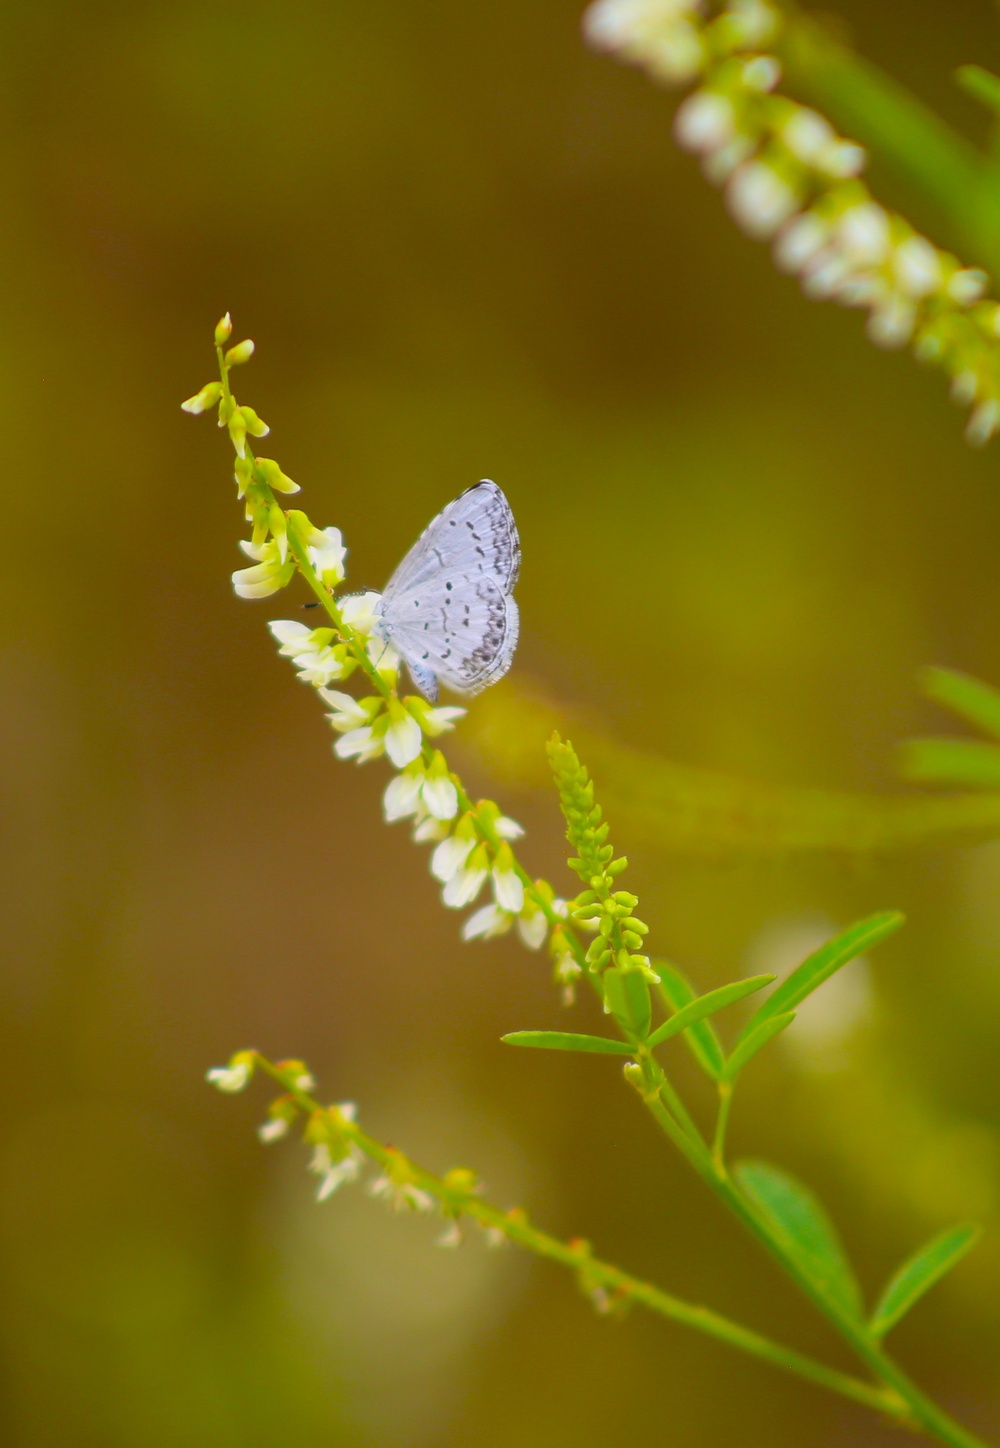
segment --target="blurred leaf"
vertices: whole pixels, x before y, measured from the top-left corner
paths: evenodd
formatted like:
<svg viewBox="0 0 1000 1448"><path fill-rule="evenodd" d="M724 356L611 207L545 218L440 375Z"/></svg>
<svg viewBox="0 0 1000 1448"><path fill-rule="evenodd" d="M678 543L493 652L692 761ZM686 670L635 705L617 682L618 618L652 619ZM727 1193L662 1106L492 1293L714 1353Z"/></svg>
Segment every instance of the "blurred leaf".
<svg viewBox="0 0 1000 1448"><path fill-rule="evenodd" d="M877 1337L883 1337L924 1294L967 1254L980 1238L983 1230L976 1224L964 1224L944 1232L926 1245L902 1265L887 1285L871 1317L871 1332Z"/></svg>
<svg viewBox="0 0 1000 1448"><path fill-rule="evenodd" d="M565 1033L554 1031L519 1031L504 1035L501 1039L504 1043L520 1046L552 1050L632 1056L633 1050L627 1043L608 1038L593 1036L585 1034Z"/></svg>
<svg viewBox="0 0 1000 1448"><path fill-rule="evenodd" d="M631 848L644 847L690 858L726 859L819 852L859 856L918 848L944 841L1000 838L1000 798L979 793L946 796L884 795L788 788L729 776L681 764L620 744L578 712L550 703L529 687L508 679L501 688L484 693L467 719L458 747L476 747L491 774L518 786L550 787L544 744L554 729L570 732L601 783L602 803L629 839Z"/></svg>
<svg viewBox="0 0 1000 1448"><path fill-rule="evenodd" d="M795 1020L795 1012L791 1011L762 1021L752 1030L745 1032L740 1038L734 1050L726 1062L724 1070L724 1079L732 1081L758 1052Z"/></svg>
<svg viewBox="0 0 1000 1448"><path fill-rule="evenodd" d="M903 742L900 753L900 770L905 778L915 783L970 787L993 790L1000 788L1000 747L977 741L929 738L916 738Z"/></svg>
<svg viewBox="0 0 1000 1448"><path fill-rule="evenodd" d="M696 1022L684 1031L683 1038L700 1066L713 1080L720 1081L725 1065L725 1055L714 1029L707 1020L703 1019ZM668 962L657 960L652 965L660 976L659 992L666 1003L674 1012L679 1012L698 999L697 993L680 968Z"/></svg>
<svg viewBox="0 0 1000 1448"><path fill-rule="evenodd" d="M986 733L1000 739L1000 691L973 677L960 672L939 667L927 667L918 674L918 683L925 696L949 709Z"/></svg>
<svg viewBox="0 0 1000 1448"><path fill-rule="evenodd" d="M770 984L776 977L772 975L760 975L726 985L694 999L656 1029L649 1038L647 1044L652 1047L658 1045L699 1021L731 1004L736 1002Z"/></svg>
<svg viewBox="0 0 1000 1448"><path fill-rule="evenodd" d="M602 977L605 999L611 1012L624 1032L635 1040L644 1041L648 1034L651 1021L651 1005L649 987L641 972L632 970L626 972L614 967L605 970Z"/></svg>
<svg viewBox="0 0 1000 1448"><path fill-rule="evenodd" d="M738 1040L737 1047L764 1021L794 1008L839 969L900 928L906 918L899 912L889 911L878 913L852 925L829 940L796 968L758 1009L747 1023Z"/></svg>
<svg viewBox="0 0 1000 1448"><path fill-rule="evenodd" d="M814 1284L827 1298L852 1316L860 1318L864 1312L860 1288L835 1228L823 1207L808 1188L787 1172L760 1161L747 1161L735 1165L734 1175L738 1183Z"/></svg>
<svg viewBox="0 0 1000 1448"><path fill-rule="evenodd" d="M1000 113L1000 79L984 68L973 64L965 64L955 70L955 79L961 88L995 114Z"/></svg>

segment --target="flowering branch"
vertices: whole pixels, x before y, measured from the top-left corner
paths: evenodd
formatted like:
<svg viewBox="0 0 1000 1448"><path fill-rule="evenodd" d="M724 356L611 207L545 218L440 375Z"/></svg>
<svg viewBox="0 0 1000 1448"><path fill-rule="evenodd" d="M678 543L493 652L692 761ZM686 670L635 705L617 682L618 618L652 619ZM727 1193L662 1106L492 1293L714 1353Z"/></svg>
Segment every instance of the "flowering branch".
<svg viewBox="0 0 1000 1448"><path fill-rule="evenodd" d="M798 276L805 296L866 311L868 339L881 348L911 347L919 360L937 365L949 376L954 400L971 408L965 435L970 444L984 444L1000 427L1000 302L986 298L987 273L966 265L919 233L904 217L878 204L861 178L868 160L861 144L839 135L826 117L781 93L782 56L786 50L801 73L825 44L776 4L756 0L594 0L583 22L590 43L646 70L658 82L679 87L699 83L675 112L674 131L678 144L699 157L707 180L722 188L731 217L751 238L771 241L777 269ZM989 178L985 161L979 164L922 116L937 177L951 169L947 194L953 199L963 177L980 216L978 235L988 234L980 213Z"/></svg>
<svg viewBox="0 0 1000 1448"><path fill-rule="evenodd" d="M708 1018L773 981L772 976L736 981L699 997L678 969L644 954L648 926L634 914L638 899L619 885L628 861L614 853L590 777L570 744L554 735L549 756L582 890L572 902L559 901L548 882L530 877L512 847L523 831L490 800L473 802L434 741L465 712L399 694L399 656L376 630L378 594L336 596L345 575L343 541L337 528L317 529L302 511L281 509L274 494L299 491L273 460L256 458L246 438L267 435L267 424L233 397L229 373L253 354L251 341L224 350L232 329L228 313L215 330L220 377L182 405L195 414L215 405L236 452L235 477L252 535L240 545L254 563L232 575L240 597L267 598L300 574L330 620L319 630L285 620L270 624L281 651L328 706L337 757L363 762L384 755L396 771L383 796L386 819L413 818L415 839L435 843L430 865L449 908L471 906L489 878L494 899L466 920L462 935L489 937L516 926L529 948L548 943L558 981L569 995L578 976L587 979L618 1028L621 1039L554 1032L519 1032L505 1039L515 1045L623 1056L625 1079L637 1090L654 1120L706 1183L768 1250L854 1349L877 1380L870 1388L677 1300L592 1258L583 1244L562 1244L478 1201L472 1173L452 1173L439 1180L360 1132L348 1107L322 1109L311 1097L312 1077L300 1061L273 1066L255 1052L242 1052L208 1076L222 1091L240 1090L258 1065L284 1087L261 1131L262 1140L280 1138L303 1112L321 1199L358 1174L366 1154L384 1168L369 1190L404 1208L442 1211L452 1220L445 1240L458 1241L457 1224L463 1214L577 1270L584 1287L601 1301L636 1300L883 1411L958 1448L980 1448L977 1441L927 1398L884 1352L880 1337L976 1239L972 1228L954 1228L945 1254L936 1242L904 1268L867 1321L852 1270L828 1219L807 1190L784 1173L760 1163L727 1164L724 1139L736 1081L754 1056L793 1021L795 1007L834 972L897 928L903 918L889 911L845 930L806 960L758 1007L727 1053ZM718 1115L711 1148L655 1055L675 1035L683 1039L718 1090ZM374 692L361 698L329 688L359 672ZM652 986L666 1017L654 1027Z"/></svg>
<svg viewBox="0 0 1000 1448"><path fill-rule="evenodd" d="M709 1309L689 1303L594 1256L588 1242L579 1238L564 1242L535 1227L521 1208L504 1211L484 1200L474 1172L458 1167L438 1176L410 1160L402 1152L371 1137L358 1126L352 1102L324 1108L312 1094L315 1083L302 1061L273 1063L257 1051L242 1051L224 1068L215 1068L208 1076L219 1089L229 1093L242 1090L257 1069L274 1080L283 1091L272 1103L258 1133L265 1143L287 1136L295 1123L302 1123L302 1139L313 1148L309 1169L320 1178L317 1199L326 1200L344 1183L359 1179L365 1158L381 1170L368 1184L369 1195L386 1200L394 1209L440 1214L447 1224L438 1245L455 1248L462 1240L465 1220L481 1229L490 1247L509 1241L573 1271L582 1290L601 1314L620 1313L634 1304L699 1331L849 1399L906 1422L907 1406L889 1389L874 1387L781 1345Z"/></svg>

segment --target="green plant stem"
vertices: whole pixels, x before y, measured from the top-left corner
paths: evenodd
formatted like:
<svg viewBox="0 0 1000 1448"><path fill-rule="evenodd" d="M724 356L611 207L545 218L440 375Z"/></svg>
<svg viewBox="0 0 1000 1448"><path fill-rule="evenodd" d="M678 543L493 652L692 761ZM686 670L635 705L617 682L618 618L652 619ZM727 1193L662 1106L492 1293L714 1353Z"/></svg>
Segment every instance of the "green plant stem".
<svg viewBox="0 0 1000 1448"><path fill-rule="evenodd" d="M921 1391L873 1338L865 1323L856 1319L829 1300L808 1276L767 1221L733 1183L724 1165L718 1167L712 1153L683 1133L662 1099L662 1073L657 1063L647 1056L642 1062L646 1085L640 1094L655 1121L715 1193L759 1242L763 1245L839 1333L894 1398L896 1416L955 1448L985 1448L984 1442L963 1428Z"/></svg>
<svg viewBox="0 0 1000 1448"><path fill-rule="evenodd" d="M718 1084L719 1102L712 1150L713 1162L716 1173L722 1176L728 1176L725 1160L725 1140L733 1094L733 1082L721 1080Z"/></svg>
<svg viewBox="0 0 1000 1448"><path fill-rule="evenodd" d="M564 1242L532 1226L521 1212L507 1213L474 1195L462 1195L460 1202L445 1180L409 1161L413 1184L430 1194L450 1215L457 1211L543 1258L556 1262L585 1277L587 1286L604 1288L616 1302L634 1302L665 1318L683 1324L754 1357L866 1407L898 1417L901 1404L894 1393L852 1377L771 1340L707 1308L691 1304L590 1254L587 1244L581 1241ZM391 1170L398 1154L351 1123L341 1122L338 1127L362 1152L385 1169ZM289 1084L287 1073L255 1051L256 1065L283 1088L309 1116L324 1109L310 1094Z"/></svg>

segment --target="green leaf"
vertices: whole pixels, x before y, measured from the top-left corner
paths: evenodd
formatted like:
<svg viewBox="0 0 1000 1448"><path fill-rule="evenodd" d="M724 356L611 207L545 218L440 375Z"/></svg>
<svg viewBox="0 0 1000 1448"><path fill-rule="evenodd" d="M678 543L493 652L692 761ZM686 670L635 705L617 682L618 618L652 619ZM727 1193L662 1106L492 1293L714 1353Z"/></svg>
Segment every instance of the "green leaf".
<svg viewBox="0 0 1000 1448"><path fill-rule="evenodd" d="M721 1080L725 1064L725 1055L716 1033L708 1020L703 1019L690 1026L684 1033L683 1038L697 1061L708 1076L717 1081ZM655 960L652 966L660 976L659 992L667 1005L677 1013L697 999L697 992L679 967L661 960Z"/></svg>
<svg viewBox="0 0 1000 1448"><path fill-rule="evenodd" d="M964 673L939 667L927 667L919 672L918 683L925 696L947 708L984 732L1000 740L1000 690ZM1000 81L990 75L990 80L996 91L1000 104ZM978 67L966 67L976 71Z"/></svg>
<svg viewBox="0 0 1000 1448"><path fill-rule="evenodd" d="M621 1056L630 1056L634 1054L632 1047L626 1043L612 1039L584 1034L565 1033L554 1031L519 1031L504 1035L501 1039L506 1043L518 1046L554 1050L609 1054Z"/></svg>
<svg viewBox="0 0 1000 1448"><path fill-rule="evenodd" d="M963 788L1000 789L1000 747L979 741L936 738L916 738L905 741L900 750L900 770L904 777L914 783L943 785Z"/></svg>
<svg viewBox="0 0 1000 1448"><path fill-rule="evenodd" d="M764 1162L740 1162L733 1171L739 1185L815 1286L829 1301L856 1318L862 1317L863 1307L860 1289L839 1237L825 1210L808 1188L791 1175Z"/></svg>
<svg viewBox="0 0 1000 1448"><path fill-rule="evenodd" d="M753 1030L746 1034L742 1035L724 1067L724 1079L733 1081L754 1056L776 1036L782 1032L795 1018L795 1011L765 1019Z"/></svg>
<svg viewBox="0 0 1000 1448"><path fill-rule="evenodd" d="M731 1004L761 989L776 978L772 975L762 975L731 983L693 999L653 1032L646 1043L651 1047L656 1046L701 1020Z"/></svg>
<svg viewBox="0 0 1000 1448"><path fill-rule="evenodd" d="M793 1009L841 967L900 928L905 918L900 912L888 911L873 915L849 927L828 941L792 972L754 1014L746 1025L737 1043L737 1048L764 1021L777 1015L782 1015Z"/></svg>
<svg viewBox="0 0 1000 1448"><path fill-rule="evenodd" d="M621 1028L629 1037L637 1041L644 1041L648 1034L651 1021L651 1007L649 987L641 971L623 971L615 966L604 971L602 980L606 1002L610 1011Z"/></svg>
<svg viewBox="0 0 1000 1448"><path fill-rule="evenodd" d="M874 1336L881 1338L902 1318L923 1294L957 1264L979 1240L983 1229L973 1224L963 1224L944 1232L922 1248L899 1268L885 1289L872 1315L870 1327Z"/></svg>

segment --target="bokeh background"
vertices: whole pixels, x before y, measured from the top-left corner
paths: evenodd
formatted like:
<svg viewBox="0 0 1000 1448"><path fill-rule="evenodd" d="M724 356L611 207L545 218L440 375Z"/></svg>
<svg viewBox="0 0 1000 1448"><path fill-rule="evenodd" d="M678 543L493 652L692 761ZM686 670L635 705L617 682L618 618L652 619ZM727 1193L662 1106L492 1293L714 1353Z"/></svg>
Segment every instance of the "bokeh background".
<svg viewBox="0 0 1000 1448"><path fill-rule="evenodd" d="M204 1087L204 1069L243 1045L309 1060L328 1100L355 1099L369 1127L433 1167L475 1166L492 1195L661 1283L846 1365L844 1353L657 1138L611 1065L508 1051L503 1030L565 1023L543 961L509 940L464 947L404 829L379 823L382 767L336 763L319 709L276 654L263 625L301 600L239 603L228 584L242 530L227 440L177 406L212 374L211 326L227 307L259 348L240 390L273 426L267 449L300 483L314 520L344 528L353 587L379 587L432 513L481 475L507 489L523 535L522 642L506 691L530 687L663 757L782 784L892 792L898 739L945 723L916 698L916 667L941 662L1000 683L1000 453L968 451L939 379L867 345L857 316L811 306L729 222L718 199L669 139L670 98L579 42L577 0L483 6L444 0L8 3L0 16L0 247L5 503L0 719L2 864L1 1439L15 1448L447 1447L621 1444L652 1435L679 1446L890 1444L899 1436L856 1409L655 1319L599 1320L560 1270L474 1242L447 1254L424 1219L396 1219L356 1190L317 1207L300 1147L259 1147L260 1094L225 1100ZM658 940L706 988L751 968L791 964L824 933L876 907L903 907L909 928L845 977L748 1076L733 1127L736 1149L778 1160L815 1184L833 1209L870 1293L918 1242L960 1217L986 1220L988 1240L895 1334L899 1356L971 1427L1000 1434L1000 842L876 862L748 856L714 863L632 851L631 877ZM979 0L838 5L858 44L974 137L986 124L949 78L957 63L1000 64L1000 16ZM529 826L525 858L569 890L554 799L491 779L488 753L465 744L463 768ZM705 1104L682 1056L678 1077Z"/></svg>

